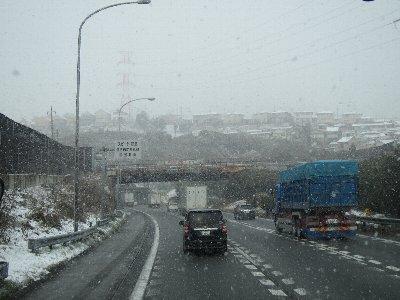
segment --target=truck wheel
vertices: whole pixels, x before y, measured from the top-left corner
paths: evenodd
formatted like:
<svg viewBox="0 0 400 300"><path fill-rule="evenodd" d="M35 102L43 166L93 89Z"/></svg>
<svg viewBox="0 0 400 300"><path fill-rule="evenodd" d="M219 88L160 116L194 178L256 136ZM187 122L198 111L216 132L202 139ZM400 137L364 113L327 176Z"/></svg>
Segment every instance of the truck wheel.
<svg viewBox="0 0 400 300"><path fill-rule="evenodd" d="M301 236L301 230L299 225L299 221L296 219L295 218L292 222L292 234L296 237L300 238Z"/></svg>

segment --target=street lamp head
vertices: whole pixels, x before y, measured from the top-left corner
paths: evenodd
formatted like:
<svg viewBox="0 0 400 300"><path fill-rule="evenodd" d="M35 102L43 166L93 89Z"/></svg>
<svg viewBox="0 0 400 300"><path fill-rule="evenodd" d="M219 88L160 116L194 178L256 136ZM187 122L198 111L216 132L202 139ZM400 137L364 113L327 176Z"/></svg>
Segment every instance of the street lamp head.
<svg viewBox="0 0 400 300"><path fill-rule="evenodd" d="M155 101L155 98L153 97L149 97L151 98L147 98L147 100L151 101Z"/></svg>
<svg viewBox="0 0 400 300"><path fill-rule="evenodd" d="M151 0L138 0L137 3L138 4L150 4L151 2Z"/></svg>

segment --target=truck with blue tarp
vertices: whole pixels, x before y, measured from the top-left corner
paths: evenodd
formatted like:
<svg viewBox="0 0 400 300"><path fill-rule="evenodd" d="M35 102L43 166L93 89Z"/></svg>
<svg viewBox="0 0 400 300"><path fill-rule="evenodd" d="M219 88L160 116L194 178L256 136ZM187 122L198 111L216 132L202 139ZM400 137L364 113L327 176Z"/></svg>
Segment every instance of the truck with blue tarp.
<svg viewBox="0 0 400 300"><path fill-rule="evenodd" d="M354 236L357 228L355 222L346 214L352 208L357 207L358 173L358 165L356 161L346 160L325 160L301 164L281 172L276 185L274 219L276 229L278 232L287 231L298 237L323 238L341 238Z"/></svg>

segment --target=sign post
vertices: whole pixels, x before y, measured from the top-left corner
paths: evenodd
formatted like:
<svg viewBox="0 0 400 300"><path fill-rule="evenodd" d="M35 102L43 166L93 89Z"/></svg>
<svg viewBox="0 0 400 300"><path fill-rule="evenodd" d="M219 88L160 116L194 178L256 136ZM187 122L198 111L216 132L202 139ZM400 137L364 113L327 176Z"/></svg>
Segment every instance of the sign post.
<svg viewBox="0 0 400 300"><path fill-rule="evenodd" d="M139 140L121 140L116 143L115 152L115 159L119 161L124 160L134 160L141 159L142 146Z"/></svg>
<svg viewBox="0 0 400 300"><path fill-rule="evenodd" d="M116 202L117 206L122 208L120 193L121 175L121 170L120 166L121 162L131 162L136 160L141 159L142 146L140 141L134 140L128 139L130 140L120 140L116 142L115 149L115 158L117 165L117 200Z"/></svg>

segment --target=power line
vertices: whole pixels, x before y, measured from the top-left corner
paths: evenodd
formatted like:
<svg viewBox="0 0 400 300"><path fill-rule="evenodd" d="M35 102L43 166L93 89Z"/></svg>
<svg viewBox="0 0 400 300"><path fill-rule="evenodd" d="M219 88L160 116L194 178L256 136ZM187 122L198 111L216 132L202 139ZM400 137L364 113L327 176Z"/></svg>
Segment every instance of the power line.
<svg viewBox="0 0 400 300"><path fill-rule="evenodd" d="M297 55L296 54L296 59L306 57L311 55L322 51L337 45L350 41L363 35L369 34L375 31L379 30L388 26L392 24L390 23L388 24L380 25L368 30L354 35L345 39L335 42L329 44L321 48L311 51L307 52L303 52L303 54ZM241 72L233 75L234 76L229 76L229 79L240 77L244 75L260 71L283 64L288 62L292 62L293 58L288 58L283 60L282 60L272 64L260 67L255 69L249 70L245 72ZM218 81L227 79L225 76L224 78L218 79L217 78Z"/></svg>
<svg viewBox="0 0 400 300"><path fill-rule="evenodd" d="M343 13L334 16L328 19L325 19L320 22L316 24L311 25L299 31L292 33L289 37L307 30L317 26L323 23L325 23L344 15ZM336 7L325 12L313 18L314 19L318 19L326 16L336 11L349 6L348 2L343 5ZM237 57L249 51L245 50L237 54L225 57L221 59L214 61L202 63L202 66L212 64L218 63L220 61ZM284 29L278 32L273 33L273 35L280 35L290 31L293 27L297 28L299 25L303 25L303 22L298 22L288 26ZM210 54L194 57L190 60L201 64L201 60L210 58ZM179 62L176 60L167 61L160 59L162 60L152 60L159 65L162 65ZM256 40L252 42L260 42L268 40L270 38L270 34L261 38L256 39ZM287 37L280 37L267 44L268 45L272 44L285 39ZM243 46L235 47L225 51L236 50L239 48L246 47L245 45ZM346 11L345 13L349 13L358 7L358 3L354 8ZM304 6L295 7L294 11ZM212 47L207 44L207 48L209 49ZM260 45L256 50L262 48ZM198 51L198 48L195 50Z"/></svg>
<svg viewBox="0 0 400 300"><path fill-rule="evenodd" d="M349 57L362 52L371 50L400 40L400 38L396 38L394 39L388 40L382 43L375 44L371 46L359 49L355 51L350 52L343 55L322 60L318 62L309 64L293 69L283 72L272 74L259 76L255 78L247 79L235 82L234 83L235 85L244 84L244 83L248 84L251 79L251 83L252 82L261 80L269 78L274 78L282 75L291 74L299 71L317 66L321 64L342 59L348 57ZM196 86L197 90L200 86L203 89L208 89L222 86L220 84L216 85L197 85ZM182 90L187 92L187 87L179 87L173 88L169 87L171 88L166 88L166 90L176 90L174 91ZM165 88L156 88L162 90Z"/></svg>
<svg viewBox="0 0 400 300"><path fill-rule="evenodd" d="M312 51L304 52L300 55L296 55L297 59L299 58L306 57L332 47L333 46L347 42L364 35L369 34L376 31L386 27L392 24L392 22L381 25L375 27L349 37L342 40L331 43L321 48ZM213 82L218 81L230 79L243 76L252 73L260 71L264 71L267 69L292 61L292 58L287 58L274 63L273 64L265 65L261 67L243 72L237 73L232 76L214 79ZM306 44L313 44L317 41L328 39L330 38L364 25L381 18L386 17L395 13L400 10L400 9L393 11L389 14L380 16L366 21L351 27L321 38L319 38ZM299 49L298 47L295 47L283 52L288 52ZM276 54L267 56L269 58L276 56ZM167 75L171 75L171 73L164 73ZM190 74L195 75L194 72ZM221 73L221 70L218 71ZM283 53L281 52L279 55ZM238 66L237 64L234 66Z"/></svg>

